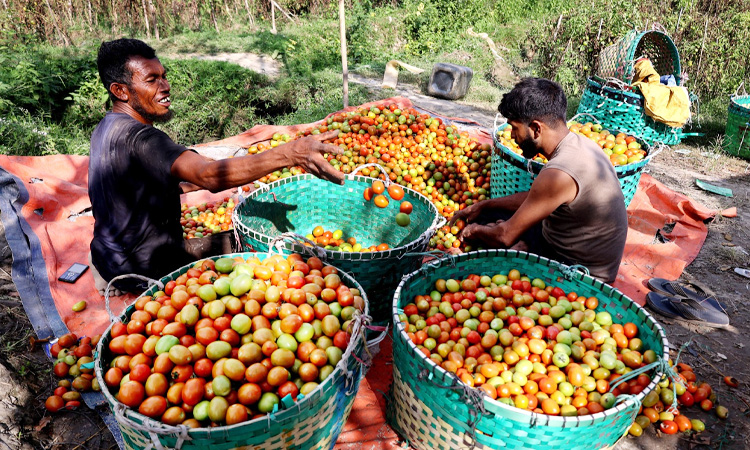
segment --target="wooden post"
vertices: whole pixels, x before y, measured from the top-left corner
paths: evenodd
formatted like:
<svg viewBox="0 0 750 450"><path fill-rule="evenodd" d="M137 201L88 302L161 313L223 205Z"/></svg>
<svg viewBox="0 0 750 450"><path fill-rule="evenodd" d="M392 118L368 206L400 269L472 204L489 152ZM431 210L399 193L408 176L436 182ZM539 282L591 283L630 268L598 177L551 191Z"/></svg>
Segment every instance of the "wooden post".
<svg viewBox="0 0 750 450"><path fill-rule="evenodd" d="M343 76L343 108L348 108L348 75L347 52L346 33L344 0L339 0L340 35L341 45L342 70Z"/></svg>
<svg viewBox="0 0 750 450"><path fill-rule="evenodd" d="M275 19L275 2L272 1L274 0L271 0L271 7L272 25L271 33L275 34L277 33Z"/></svg>

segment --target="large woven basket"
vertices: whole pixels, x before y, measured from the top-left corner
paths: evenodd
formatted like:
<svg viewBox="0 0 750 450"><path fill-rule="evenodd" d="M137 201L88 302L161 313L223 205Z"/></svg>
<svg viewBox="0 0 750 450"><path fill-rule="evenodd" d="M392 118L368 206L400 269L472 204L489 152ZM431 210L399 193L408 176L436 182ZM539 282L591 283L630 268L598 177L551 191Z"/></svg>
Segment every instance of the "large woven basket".
<svg viewBox="0 0 750 450"><path fill-rule="evenodd" d="M674 75L679 85L681 74L681 69L679 53L672 39L666 34L660 31L654 30L639 31L633 29L618 41L602 50L600 54L597 74L604 78L615 78L631 85L633 76L635 61L642 57L648 58L652 63L655 70L661 75Z"/></svg>
<svg viewBox="0 0 750 450"><path fill-rule="evenodd" d="M268 251L273 242L282 252L313 252L327 262L349 273L362 285L370 300L370 311L375 323L386 323L390 317L390 301L401 277L418 267L432 235L445 221L430 200L413 190L404 187L405 195L403 201L412 202L411 223L406 228L395 224L395 216L399 211L400 202L391 199L387 208L379 208L371 201L365 201L363 191L372 184L373 178L358 176L348 176L344 185L340 186L306 174L279 180L255 190L236 207L233 213L233 224L243 247L257 251ZM365 247L387 242L390 250L373 252L349 252L326 250L320 247L310 248L287 234L308 235L317 224L328 230L342 229L344 236L354 237Z"/></svg>
<svg viewBox="0 0 750 450"><path fill-rule="evenodd" d="M750 95L739 95L735 94L730 99L724 145L724 150L728 153L741 157L745 159L750 159Z"/></svg>
<svg viewBox="0 0 750 450"><path fill-rule="evenodd" d="M361 362L365 357L364 332L355 332L346 351L330 376L312 392L285 409L272 413L265 417L229 426L189 429L184 426L170 426L146 417L118 402L108 390L104 381L104 361L112 358L108 345L111 339L111 325L98 343L95 364L95 373L107 401L117 420L126 448L130 450L141 450L160 447L178 450L225 450L241 448L271 450L284 449L317 450L332 449L349 415L358 387L366 369ZM186 272L192 265L187 265L159 280L164 284ZM262 253L234 253L225 256L257 257L262 260L270 255ZM342 272L341 277L346 284L361 289L360 285L349 275ZM135 307L131 304L119 319L126 324ZM152 295L161 288L155 285L142 295ZM364 315L368 315L368 301L364 292L365 306Z"/></svg>
<svg viewBox="0 0 750 450"><path fill-rule="evenodd" d="M545 165L538 162L527 159L504 146L498 139L497 134L510 125L504 124L497 127L493 135L495 150L492 154L491 159L493 169L490 180L490 188L491 198L498 198L529 190L534 180ZM651 151L650 146L641 140L637 141L647 150L648 156L641 161L621 166L615 166L615 171L622 189L626 206L630 204L635 193L641 177L642 170L656 153Z"/></svg>
<svg viewBox="0 0 750 450"><path fill-rule="evenodd" d="M626 89L620 84L602 83L593 79L589 78L577 110L577 114L589 114L597 118L605 128L614 129L634 136L652 145L659 143L670 145L679 144L683 138L694 134L684 133L682 128L675 128L654 120L646 114L643 104L645 98L638 92Z"/></svg>
<svg viewBox="0 0 750 450"><path fill-rule="evenodd" d="M389 411L389 421L418 450L494 449L587 450L610 448L625 434L637 415L643 398L655 388L662 372L657 372L645 390L636 396L627 396L614 407L598 414L574 417L549 416L515 408L496 401L485 395L466 395L474 391L421 353L408 337L403 323L399 322L398 315L406 304L412 301L416 295L424 295L432 290L437 279L460 279L470 274L491 275L517 269L532 278L537 277L568 292L574 291L583 296L596 296L599 300L597 311L608 311L617 323L633 322L640 327L639 335L646 347L654 350L659 358L666 359L668 344L663 329L646 311L614 288L559 263L528 253L506 250L484 250L441 259L442 264L428 265L404 277L395 294L393 305L394 323L393 348L394 374Z"/></svg>

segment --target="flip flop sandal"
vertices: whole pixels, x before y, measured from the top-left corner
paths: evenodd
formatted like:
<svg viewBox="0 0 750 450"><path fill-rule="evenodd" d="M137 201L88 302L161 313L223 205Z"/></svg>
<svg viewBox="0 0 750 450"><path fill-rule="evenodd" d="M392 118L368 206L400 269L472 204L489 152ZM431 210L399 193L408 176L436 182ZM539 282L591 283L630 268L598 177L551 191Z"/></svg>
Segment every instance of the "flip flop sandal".
<svg viewBox="0 0 750 450"><path fill-rule="evenodd" d="M707 308L692 299L667 296L661 294L657 292L652 292L647 295L647 302L650 308L662 315L668 318L683 319L689 322L714 327L722 328L729 325L729 319L726 314L711 307Z"/></svg>
<svg viewBox="0 0 750 450"><path fill-rule="evenodd" d="M661 278L652 278L647 282L648 288L665 296L687 298L697 301L703 307L712 308L726 314L726 307L723 303L719 301L713 296L707 293L699 286L693 283L685 282L672 281Z"/></svg>
<svg viewBox="0 0 750 450"><path fill-rule="evenodd" d="M651 292L647 294L646 299L647 303L652 310L667 318L681 318L680 314L674 307L667 297L657 292Z"/></svg>

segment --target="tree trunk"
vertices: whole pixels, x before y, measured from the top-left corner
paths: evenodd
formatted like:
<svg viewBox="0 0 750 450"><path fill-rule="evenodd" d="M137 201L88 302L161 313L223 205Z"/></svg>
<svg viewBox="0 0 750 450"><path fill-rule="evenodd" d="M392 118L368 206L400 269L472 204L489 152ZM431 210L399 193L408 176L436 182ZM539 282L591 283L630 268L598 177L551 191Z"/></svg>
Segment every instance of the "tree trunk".
<svg viewBox="0 0 750 450"><path fill-rule="evenodd" d="M57 31L61 36L66 47L71 45L71 41L65 32L60 26L58 22L57 17L54 12L50 5L49 0L45 0L46 5L54 26Z"/></svg>
<svg viewBox="0 0 750 450"><path fill-rule="evenodd" d="M158 40L160 39L158 24L156 14L156 9L154 6L153 0L148 0L148 7L149 17L150 17L153 24L155 39Z"/></svg>
<svg viewBox="0 0 750 450"><path fill-rule="evenodd" d="M151 34L149 21L147 8L145 0L141 0L143 11L143 16L145 24L147 35L149 39L151 38Z"/></svg>
<svg viewBox="0 0 750 450"><path fill-rule="evenodd" d="M250 6L248 0L244 0L244 2L248 17L248 21L251 26L255 25L253 14L251 12Z"/></svg>
<svg viewBox="0 0 750 450"><path fill-rule="evenodd" d="M117 11L115 3L115 0L111 0L111 4L112 18L112 33L115 34L117 33L117 23L119 19L118 18Z"/></svg>
<svg viewBox="0 0 750 450"><path fill-rule="evenodd" d="M219 29L216 17L214 0L210 0L210 8L211 18L213 22L216 32L219 33Z"/></svg>

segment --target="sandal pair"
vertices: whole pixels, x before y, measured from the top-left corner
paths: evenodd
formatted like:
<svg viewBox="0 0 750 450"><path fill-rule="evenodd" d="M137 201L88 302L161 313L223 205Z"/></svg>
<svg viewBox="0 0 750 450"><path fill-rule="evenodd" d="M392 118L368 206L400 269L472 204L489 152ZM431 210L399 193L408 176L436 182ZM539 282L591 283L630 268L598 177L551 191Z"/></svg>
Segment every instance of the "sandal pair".
<svg viewBox="0 0 750 450"><path fill-rule="evenodd" d="M720 302L713 296L705 292L701 287L691 283L684 283L658 278L654 278L648 281L648 286L652 291L646 297L647 302L651 309L666 317L683 319L693 323L720 328L729 326L729 319L724 304Z"/></svg>

